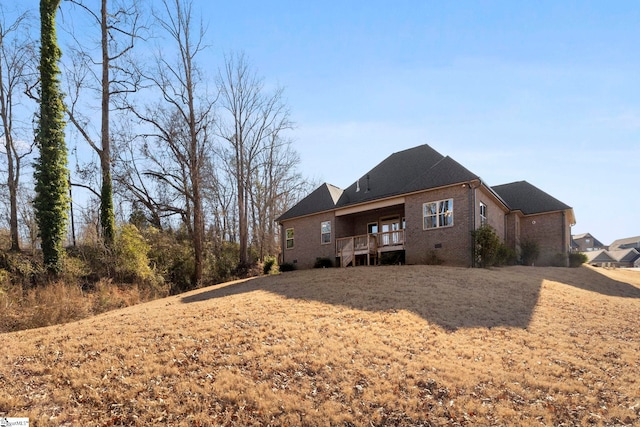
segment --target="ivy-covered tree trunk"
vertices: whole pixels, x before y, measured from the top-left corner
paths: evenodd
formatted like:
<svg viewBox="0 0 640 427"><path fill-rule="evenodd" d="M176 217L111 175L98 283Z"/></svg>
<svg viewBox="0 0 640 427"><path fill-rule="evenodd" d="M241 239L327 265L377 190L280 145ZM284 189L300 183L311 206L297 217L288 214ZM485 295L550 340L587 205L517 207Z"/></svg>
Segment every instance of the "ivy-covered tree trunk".
<svg viewBox="0 0 640 427"><path fill-rule="evenodd" d="M100 197L100 216L103 239L108 248L113 245L115 231L115 219L113 201L113 195L111 169L110 116L109 106L110 102L110 79L109 72L110 62L108 44L107 0L101 0L101 21L102 73L102 103L101 138L102 148L99 153L102 173L102 181Z"/></svg>
<svg viewBox="0 0 640 427"><path fill-rule="evenodd" d="M63 244L66 232L69 202L68 195L68 181L67 154L64 131L65 123L63 119L64 109L59 77L60 73L58 65L61 54L57 41L55 26L55 16L61 0L40 0L41 28L40 76L41 80L40 114L36 137L36 141L40 154L36 162L34 171L36 196L34 202L35 214L40 236L45 266L50 273L58 274L62 268Z"/></svg>

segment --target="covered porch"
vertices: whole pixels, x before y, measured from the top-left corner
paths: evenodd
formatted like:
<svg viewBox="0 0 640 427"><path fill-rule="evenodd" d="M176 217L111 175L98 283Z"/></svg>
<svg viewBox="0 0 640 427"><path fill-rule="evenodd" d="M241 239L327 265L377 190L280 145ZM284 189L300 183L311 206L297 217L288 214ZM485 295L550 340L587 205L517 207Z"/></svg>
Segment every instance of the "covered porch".
<svg viewBox="0 0 640 427"><path fill-rule="evenodd" d="M381 255L386 252L405 250L405 211L404 198L395 198L386 201L360 206L347 208L336 213L336 257L339 261L341 267L360 265L372 265L379 264Z"/></svg>

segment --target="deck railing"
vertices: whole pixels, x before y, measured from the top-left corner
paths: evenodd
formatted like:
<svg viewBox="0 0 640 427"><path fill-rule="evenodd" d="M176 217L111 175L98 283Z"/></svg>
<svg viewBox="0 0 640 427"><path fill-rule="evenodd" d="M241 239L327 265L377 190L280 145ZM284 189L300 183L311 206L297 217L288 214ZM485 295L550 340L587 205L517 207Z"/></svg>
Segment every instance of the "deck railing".
<svg viewBox="0 0 640 427"><path fill-rule="evenodd" d="M404 230L394 230L396 231L380 232L378 233L379 239L379 246L381 247L390 246L394 246L403 245L405 240L405 235Z"/></svg>
<svg viewBox="0 0 640 427"><path fill-rule="evenodd" d="M377 240L376 235L372 234L364 234L366 235L350 236L352 237L340 238L336 239L336 251L338 255L339 255L345 251L366 252L367 248L372 251L375 251L377 248Z"/></svg>
<svg viewBox="0 0 640 427"><path fill-rule="evenodd" d="M387 248L387 250L404 245L405 237L404 230L397 230L393 231L373 233L336 239L336 254L341 260L342 267L354 262L355 255L375 255Z"/></svg>

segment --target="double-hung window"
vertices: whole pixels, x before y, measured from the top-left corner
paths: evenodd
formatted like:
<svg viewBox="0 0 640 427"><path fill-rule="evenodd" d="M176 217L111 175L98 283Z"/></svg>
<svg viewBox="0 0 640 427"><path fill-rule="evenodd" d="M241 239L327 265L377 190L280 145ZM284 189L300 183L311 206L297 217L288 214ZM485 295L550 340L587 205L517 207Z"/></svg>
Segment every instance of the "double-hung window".
<svg viewBox="0 0 640 427"><path fill-rule="evenodd" d="M453 226L453 199L447 199L438 201L425 203L423 205L423 229L429 229Z"/></svg>
<svg viewBox="0 0 640 427"><path fill-rule="evenodd" d="M292 249L294 246L294 230L293 228L289 228L287 229L286 230L286 249Z"/></svg>
<svg viewBox="0 0 640 427"><path fill-rule="evenodd" d="M480 211L480 222L481 226L483 226L487 224L487 207L485 203L480 202L480 207L479 205Z"/></svg>
<svg viewBox="0 0 640 427"><path fill-rule="evenodd" d="M321 222L321 244L329 244L331 241L331 221L325 221Z"/></svg>

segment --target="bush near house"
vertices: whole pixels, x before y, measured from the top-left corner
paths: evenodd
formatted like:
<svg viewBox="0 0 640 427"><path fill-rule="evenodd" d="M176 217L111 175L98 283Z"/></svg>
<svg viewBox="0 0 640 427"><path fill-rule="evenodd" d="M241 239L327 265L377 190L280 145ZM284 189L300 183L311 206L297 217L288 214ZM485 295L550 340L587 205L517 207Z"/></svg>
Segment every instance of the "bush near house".
<svg viewBox="0 0 640 427"><path fill-rule="evenodd" d="M569 263L569 267L574 268L580 267L582 264L586 263L588 259L587 258L586 254L582 253L574 252L576 253L570 253L568 257Z"/></svg>
<svg viewBox="0 0 640 427"><path fill-rule="evenodd" d="M266 257L263 263L263 274L267 275L270 274L274 274L278 272L277 259L273 256L268 256L270 257Z"/></svg>
<svg viewBox="0 0 640 427"><path fill-rule="evenodd" d="M334 266L333 262L330 258L326 257L320 258L321 257L317 258L316 259L313 268L333 268Z"/></svg>
<svg viewBox="0 0 640 427"><path fill-rule="evenodd" d="M536 241L530 240L526 240L520 243L520 258L523 265L529 266L534 265L538 258L540 254L540 249L539 245Z"/></svg>
<svg viewBox="0 0 640 427"><path fill-rule="evenodd" d="M294 263L281 263L279 266L279 270L280 272L284 272L293 271L297 269Z"/></svg>
<svg viewBox="0 0 640 427"><path fill-rule="evenodd" d="M515 252L502 243L495 230L490 225L484 225L473 231L472 234L474 241L474 252L475 262L477 266L485 268L495 266L515 264L516 255Z"/></svg>
<svg viewBox="0 0 640 427"><path fill-rule="evenodd" d="M484 225L479 228L471 232L474 240L474 256L476 265L484 268L493 266L497 264L498 250L501 244L500 240L492 226Z"/></svg>

